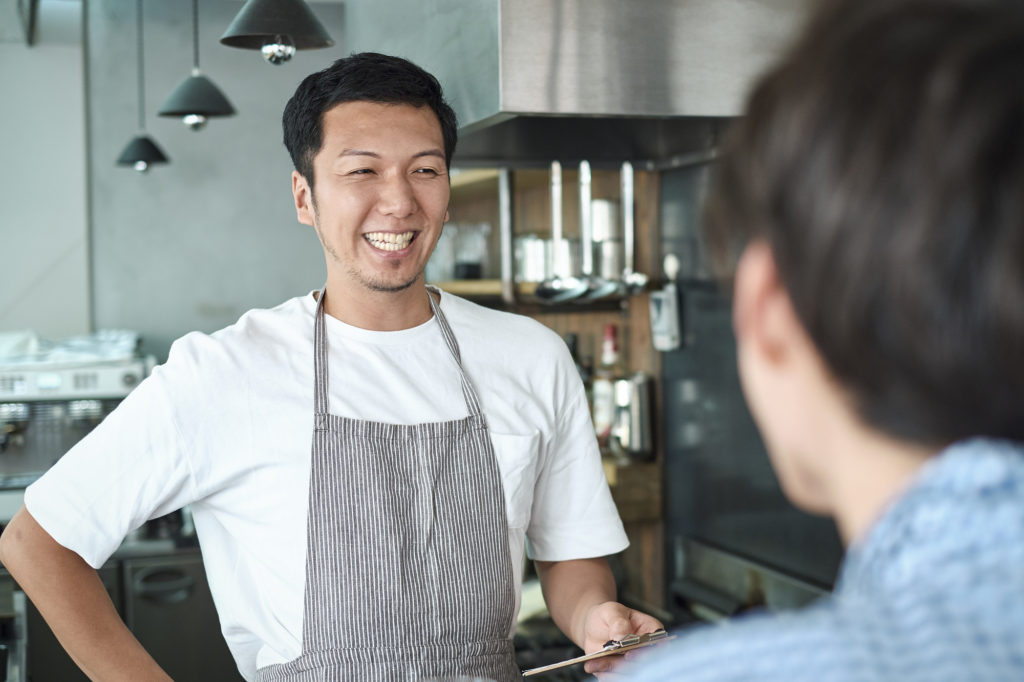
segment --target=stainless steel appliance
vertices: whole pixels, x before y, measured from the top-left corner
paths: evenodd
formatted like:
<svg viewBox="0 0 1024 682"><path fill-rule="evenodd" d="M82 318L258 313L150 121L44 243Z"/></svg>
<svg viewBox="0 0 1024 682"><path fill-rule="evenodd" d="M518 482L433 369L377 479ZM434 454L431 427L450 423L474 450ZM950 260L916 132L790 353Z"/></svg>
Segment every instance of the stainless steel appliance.
<svg viewBox="0 0 1024 682"><path fill-rule="evenodd" d="M148 375L155 361L149 357L113 360L38 362L0 366L0 528L7 523L23 503L24 488L40 476L108 414L136 386ZM6 572L0 572L0 644L7 645L8 661L5 671L9 680L72 680L85 678L66 655L38 613ZM119 566L112 561L98 572L120 612Z"/></svg>
<svg viewBox="0 0 1024 682"><path fill-rule="evenodd" d="M366 3L346 14L346 23L363 46L407 57L426 68L449 88L461 127L456 163L576 161L586 158L597 163L627 159L668 161L676 155L708 148L719 118L738 115L752 79L777 57L804 20L810 0L647 0L635 3L618 0L447 0L435 3ZM452 39L452 20L475 28Z"/></svg>
<svg viewBox="0 0 1024 682"><path fill-rule="evenodd" d="M22 489L36 479L107 415L147 375L154 365L154 358L149 357L104 361L36 363L32 364L0 366L0 489L10 490Z"/></svg>
<svg viewBox="0 0 1024 682"><path fill-rule="evenodd" d="M241 680L221 633L199 552L193 547L180 548L178 540L185 540L180 513L153 520L125 543L98 572L117 610L135 636L175 680ZM151 371L156 361L151 357L105 361L53 362L0 366L0 521L6 523L21 505L25 487L41 475L120 403ZM7 644L11 657L9 679L45 682L55 680L70 681L86 679L62 648L39 613L6 573L0 570L0 644ZM4 623L10 623L9 632L3 630Z"/></svg>

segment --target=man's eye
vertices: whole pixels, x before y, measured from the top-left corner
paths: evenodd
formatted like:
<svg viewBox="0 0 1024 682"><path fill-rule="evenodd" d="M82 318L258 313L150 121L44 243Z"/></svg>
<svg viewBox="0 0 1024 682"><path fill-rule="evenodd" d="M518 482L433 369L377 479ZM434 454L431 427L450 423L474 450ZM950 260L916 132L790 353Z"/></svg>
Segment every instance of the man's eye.
<svg viewBox="0 0 1024 682"><path fill-rule="evenodd" d="M415 173L420 174L425 174L435 176L439 175L439 173L436 169L430 168L420 168L415 171Z"/></svg>
<svg viewBox="0 0 1024 682"><path fill-rule="evenodd" d="M363 168L361 169L357 169L353 170L348 173L350 175L360 175L369 174L373 173L372 169Z"/></svg>

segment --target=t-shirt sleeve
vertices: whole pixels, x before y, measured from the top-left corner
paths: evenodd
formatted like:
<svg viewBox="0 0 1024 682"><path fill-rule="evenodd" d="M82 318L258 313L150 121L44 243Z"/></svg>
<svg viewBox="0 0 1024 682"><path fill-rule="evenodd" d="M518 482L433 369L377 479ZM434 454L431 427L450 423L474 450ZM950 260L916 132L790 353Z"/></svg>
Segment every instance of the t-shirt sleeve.
<svg viewBox="0 0 1024 682"><path fill-rule="evenodd" d="M36 521L61 545L76 552L93 567L99 568L117 548L127 534L148 520L171 512L193 501L195 488L185 451L186 443L180 435L166 388L168 367L160 366L119 404L117 408L61 458L50 470L25 490L25 505Z"/></svg>
<svg viewBox="0 0 1024 682"><path fill-rule="evenodd" d="M555 371L557 375L554 428L543 444L541 467L538 475L527 534L527 554L531 559L545 561L561 561L604 556L621 551L629 544L611 494L602 465L583 385L567 351L560 353Z"/></svg>

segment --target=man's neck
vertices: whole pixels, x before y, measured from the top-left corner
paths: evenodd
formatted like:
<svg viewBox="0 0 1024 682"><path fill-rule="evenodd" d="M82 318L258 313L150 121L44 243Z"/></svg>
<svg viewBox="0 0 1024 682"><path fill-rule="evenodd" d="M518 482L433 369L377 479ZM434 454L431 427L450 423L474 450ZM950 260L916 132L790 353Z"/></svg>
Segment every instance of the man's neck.
<svg viewBox="0 0 1024 682"><path fill-rule="evenodd" d="M920 469L936 452L935 448L897 440L851 419L850 428L834 440L831 448L822 448L821 455L832 460L827 483L834 503L833 512L838 529L845 545L863 540L893 502L901 496L912 483Z"/></svg>
<svg viewBox="0 0 1024 682"><path fill-rule="evenodd" d="M397 331L418 326L428 321L433 315L429 302L427 291L422 280L401 291L385 292L333 281L329 278L326 286L327 294L325 313L354 327L376 331Z"/></svg>

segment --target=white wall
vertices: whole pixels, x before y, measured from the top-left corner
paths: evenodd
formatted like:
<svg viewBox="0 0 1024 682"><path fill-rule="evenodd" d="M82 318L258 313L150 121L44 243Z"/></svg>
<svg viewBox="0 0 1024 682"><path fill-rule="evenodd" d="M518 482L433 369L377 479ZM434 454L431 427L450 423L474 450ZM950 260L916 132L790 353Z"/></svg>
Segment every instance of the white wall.
<svg viewBox="0 0 1024 682"><path fill-rule="evenodd" d="M59 10L67 16L55 21L47 14L41 15L39 41L31 48L15 36L0 44L0 332L30 328L45 337L57 339L90 331L90 312L86 202L86 167L82 49L80 40L81 4L65 2Z"/></svg>

